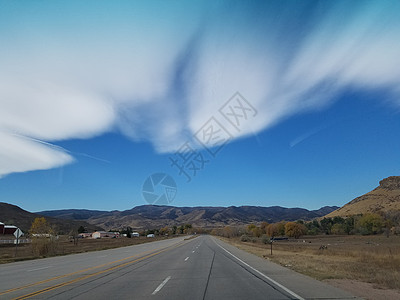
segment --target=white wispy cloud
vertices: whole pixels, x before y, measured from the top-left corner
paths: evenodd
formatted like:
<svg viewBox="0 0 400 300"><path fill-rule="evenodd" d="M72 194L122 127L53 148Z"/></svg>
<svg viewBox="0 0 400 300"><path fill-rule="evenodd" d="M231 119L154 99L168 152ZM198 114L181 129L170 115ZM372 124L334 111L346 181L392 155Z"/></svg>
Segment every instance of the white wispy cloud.
<svg viewBox="0 0 400 300"><path fill-rule="evenodd" d="M286 30L292 22L302 23L303 19L293 20L294 7L264 7L266 17L254 18L254 12L258 9L218 5L210 8L205 5L192 7L188 4L164 14L162 20L148 8L117 22L112 18L101 25L104 30L93 31L93 27L81 28L76 37L60 25L47 32L40 26L31 28L28 34L22 32L18 38L7 37L0 48L0 177L12 173L53 168L73 162L72 154L35 140L53 142L74 138L89 138L115 129L135 140L147 140L160 152L174 151L194 134L238 90L258 111L257 117L246 123L235 136L239 138L262 131L291 115L328 106L342 89L349 87L364 89L384 89L391 92L395 104L400 97L400 38L399 4L389 2L371 2L357 3L357 9L350 9L347 1L329 4L303 28Z"/></svg>
<svg viewBox="0 0 400 300"><path fill-rule="evenodd" d="M1 163L0 172L0 178L8 174L18 172L23 172L35 170L44 170L62 166L73 162L74 158L67 153L59 149L40 143L34 141L14 134L8 134L0 131L0 139L1 143L0 152Z"/></svg>

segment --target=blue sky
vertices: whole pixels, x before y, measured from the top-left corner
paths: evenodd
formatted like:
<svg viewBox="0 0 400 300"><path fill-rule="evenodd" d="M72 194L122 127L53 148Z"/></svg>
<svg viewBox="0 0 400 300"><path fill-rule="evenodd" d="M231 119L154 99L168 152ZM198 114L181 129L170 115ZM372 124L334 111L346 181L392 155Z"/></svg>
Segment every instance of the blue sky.
<svg viewBox="0 0 400 300"><path fill-rule="evenodd" d="M141 193L143 183L150 174L166 172L176 180L178 192L171 205L184 206L276 205L314 209L327 205L342 205L377 186L381 178L399 174L400 154L400 37L399 1L341 1L211 2L174 1L170 2L98 1L7 2L0 1L0 201L11 203L32 211L66 208L120 210L147 203ZM183 145L188 145L207 162L188 180L171 162ZM226 145L222 139L210 151L221 150L213 157L198 140L212 116L232 138ZM229 119L224 109L233 108L241 101L249 108L247 117ZM242 98L231 98L238 91Z"/></svg>

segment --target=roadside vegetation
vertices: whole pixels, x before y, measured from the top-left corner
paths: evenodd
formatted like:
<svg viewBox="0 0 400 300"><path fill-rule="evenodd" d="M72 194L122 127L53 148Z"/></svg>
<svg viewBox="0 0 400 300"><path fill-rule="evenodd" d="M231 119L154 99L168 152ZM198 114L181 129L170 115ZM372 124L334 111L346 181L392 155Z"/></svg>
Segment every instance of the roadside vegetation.
<svg viewBox="0 0 400 300"><path fill-rule="evenodd" d="M271 238L284 236L297 239L305 235L319 235L323 234L330 235L369 235L384 234L388 237L390 235L400 235L400 211L392 211L384 214L376 214L372 213L362 214L345 218L341 217L325 218L306 222L301 220L294 222L287 222L283 221L276 223L263 222L257 225L253 224L245 226L229 226L213 229L212 234L225 237L236 237L244 235L245 237L250 239L254 237L258 238L264 235Z"/></svg>
<svg viewBox="0 0 400 300"><path fill-rule="evenodd" d="M320 280L339 279L348 279L371 283L380 288L400 289L400 213L393 213L385 215L371 214L358 215L346 218L336 217L310 221L284 222L269 224L265 222L236 227L230 226L213 230L212 234L216 235L239 248L292 269L296 271Z"/></svg>
<svg viewBox="0 0 400 300"><path fill-rule="evenodd" d="M382 235L360 236L362 235L318 235L316 236L306 236L300 239L277 240L273 242L273 254L270 253L270 244L265 244L261 238L253 238L249 241L244 242L240 237L222 238L225 241L241 249L259 256L319 280L340 279L350 279L370 283L379 288L387 288L400 290L400 236L391 236L388 238Z"/></svg>
<svg viewBox="0 0 400 300"><path fill-rule="evenodd" d="M0 263L4 263L62 255L102 250L133 245L174 237L181 235L190 235L196 233L205 233L201 228L195 228L190 224L174 225L176 226L151 229L143 229L139 230L129 227L122 229L113 229L108 231L114 233L118 233L118 237L113 238L109 237L96 239L92 238L83 238L79 235L88 231L82 226L70 231L68 235L59 235L57 229L49 224L44 217L34 219L29 231L24 237L29 239L30 243L20 243L17 248L14 244L0 244ZM139 236L132 236L133 231L139 233ZM150 238L146 236L154 234L154 237Z"/></svg>

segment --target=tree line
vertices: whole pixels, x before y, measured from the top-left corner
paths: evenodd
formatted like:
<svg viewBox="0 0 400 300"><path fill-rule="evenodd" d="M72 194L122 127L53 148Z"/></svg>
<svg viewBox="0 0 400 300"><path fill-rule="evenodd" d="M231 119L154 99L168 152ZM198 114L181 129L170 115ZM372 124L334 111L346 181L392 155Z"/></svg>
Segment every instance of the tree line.
<svg viewBox="0 0 400 300"><path fill-rule="evenodd" d="M391 211L379 214L375 213L369 213L352 216L346 218L338 217L317 219L310 221L305 221L301 220L288 222L284 221L273 223L263 222L258 225L252 224L245 226L226 226L222 228L213 229L211 234L227 237L242 237L242 240L250 240L253 238L268 237L269 239L277 237L287 237L298 238L304 235L332 234L339 235L345 235L358 234L365 235L386 234L386 236L400 234L400 211Z"/></svg>
<svg viewBox="0 0 400 300"><path fill-rule="evenodd" d="M138 232L140 236L145 236L149 234L153 234L161 236L164 236L180 234L187 234L202 233L202 229L193 227L192 224L183 224L181 225L165 226L165 227L142 230L138 230L135 232ZM110 230L114 232L119 232L122 234L126 234L127 237L130 238L132 233L134 232L133 228L128 226L124 229L120 230Z"/></svg>

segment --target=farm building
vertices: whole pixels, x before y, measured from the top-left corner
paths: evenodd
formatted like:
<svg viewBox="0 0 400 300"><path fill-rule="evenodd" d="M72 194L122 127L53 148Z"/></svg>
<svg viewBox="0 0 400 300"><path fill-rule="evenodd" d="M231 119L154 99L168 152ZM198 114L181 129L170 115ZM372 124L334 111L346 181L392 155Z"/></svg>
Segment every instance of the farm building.
<svg viewBox="0 0 400 300"><path fill-rule="evenodd" d="M4 225L4 234L14 234L14 233L18 228L17 226L11 225Z"/></svg>
<svg viewBox="0 0 400 300"><path fill-rule="evenodd" d="M11 225L5 225L4 223L0 222L0 235L10 235L14 234L14 233L18 228L18 227Z"/></svg>
<svg viewBox="0 0 400 300"><path fill-rule="evenodd" d="M5 236L7 234L14 234L14 233L18 228L16 226L10 225L5 225L4 228L4 232Z"/></svg>
<svg viewBox="0 0 400 300"><path fill-rule="evenodd" d="M92 237L92 233L79 233L78 236L80 238L88 238Z"/></svg>
<svg viewBox="0 0 400 300"><path fill-rule="evenodd" d="M119 232L109 232L101 231L97 231L92 234L92 238L96 239L103 238L118 238L119 236Z"/></svg>

